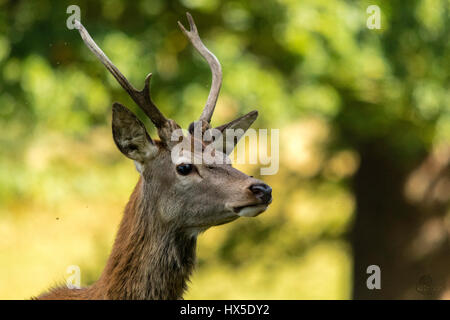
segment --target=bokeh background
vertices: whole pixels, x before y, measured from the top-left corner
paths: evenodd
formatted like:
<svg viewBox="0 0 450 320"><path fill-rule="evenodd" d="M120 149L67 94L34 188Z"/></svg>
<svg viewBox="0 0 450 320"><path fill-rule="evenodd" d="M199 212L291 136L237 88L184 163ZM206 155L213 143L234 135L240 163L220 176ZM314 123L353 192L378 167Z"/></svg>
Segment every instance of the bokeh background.
<svg viewBox="0 0 450 320"><path fill-rule="evenodd" d="M208 231L199 238L198 263L186 299L327 299L376 298L450 299L450 216L449 209L450 185L449 0L376 1L294 0L223 1L219 0L6 1L0 3L0 299L23 299L39 294L51 285L64 282L68 265L80 265L82 285L90 284L98 278L107 258L124 207L139 177L132 164L115 148L110 131L112 101L120 101L145 118L111 76L84 45L77 31L66 29L67 5L80 5L82 22L103 50L136 87L141 88L147 72L153 72L152 91L154 101L164 113L186 127L200 113L209 91L210 77L208 66L196 53L176 25L177 19L186 23L184 12L192 12L204 42L221 60L225 78L212 124L221 124L256 108L260 114L254 128L280 129L280 171L275 175L261 178L273 187L275 200L268 211L256 219L243 219ZM366 286L366 268L373 263L381 268L382 289L369 291ZM373 3L381 7L381 30L368 30L366 8ZM247 173L259 177L259 165L240 166ZM155 130L146 119L148 129L155 137Z"/></svg>

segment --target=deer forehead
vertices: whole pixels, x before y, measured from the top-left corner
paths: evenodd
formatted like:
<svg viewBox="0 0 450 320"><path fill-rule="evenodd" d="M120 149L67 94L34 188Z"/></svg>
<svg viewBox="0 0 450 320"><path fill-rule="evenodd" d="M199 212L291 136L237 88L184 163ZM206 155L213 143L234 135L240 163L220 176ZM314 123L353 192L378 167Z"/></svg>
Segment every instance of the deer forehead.
<svg viewBox="0 0 450 320"><path fill-rule="evenodd" d="M231 165L232 162L229 156L219 150L216 150L212 144L204 146L201 149L191 148L191 145L183 145L181 144L179 148L175 148L171 150L171 158L174 165L186 164L207 165L220 165L224 164Z"/></svg>

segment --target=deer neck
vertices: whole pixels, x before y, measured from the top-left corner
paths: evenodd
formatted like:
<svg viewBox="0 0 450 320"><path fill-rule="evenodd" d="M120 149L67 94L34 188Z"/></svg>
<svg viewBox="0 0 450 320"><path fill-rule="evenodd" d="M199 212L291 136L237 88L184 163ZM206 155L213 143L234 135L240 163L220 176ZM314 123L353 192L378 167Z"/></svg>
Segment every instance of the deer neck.
<svg viewBox="0 0 450 320"><path fill-rule="evenodd" d="M151 201L144 201L144 191L141 177L126 207L113 248L101 277L93 287L94 294L97 298L114 299L181 299L183 292L188 288L186 284L195 264L196 237L191 237L175 228L161 222L161 215L148 203L156 203Z"/></svg>

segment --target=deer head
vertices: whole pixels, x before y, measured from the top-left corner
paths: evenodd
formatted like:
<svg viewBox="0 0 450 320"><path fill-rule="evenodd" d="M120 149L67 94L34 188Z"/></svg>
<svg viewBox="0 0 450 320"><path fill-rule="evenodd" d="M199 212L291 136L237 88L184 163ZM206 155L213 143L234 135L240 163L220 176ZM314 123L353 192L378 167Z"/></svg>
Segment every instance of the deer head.
<svg viewBox="0 0 450 320"><path fill-rule="evenodd" d="M213 129L210 124L221 86L222 78L221 66L214 54L209 51L201 41L194 21L191 15L187 13L190 30L185 29L182 24L178 22L181 29L196 49L209 64L212 74L212 84L206 104L198 120L191 123L188 133L180 134L180 126L174 121L165 117L151 100L150 85L151 73L146 77L143 91L136 90L96 44L78 20L76 25L86 46L95 54L152 122L156 127L160 140L152 140L141 121L128 109L119 103L113 103L112 131L115 143L123 154L134 161L143 183L143 198L160 213L162 222L176 226L180 230L195 234L212 226L223 224L244 216L254 217L266 210L272 199L270 187L261 181L247 175L232 167L228 155L244 133L256 119L257 112L253 111L237 119ZM222 158L220 163L204 161L204 152L208 147L213 149L215 159ZM217 139L206 139L212 130L221 134L220 139L228 143L216 145ZM240 129L232 139L227 138L230 129ZM201 151L199 155L193 151L192 145L199 145Z"/></svg>

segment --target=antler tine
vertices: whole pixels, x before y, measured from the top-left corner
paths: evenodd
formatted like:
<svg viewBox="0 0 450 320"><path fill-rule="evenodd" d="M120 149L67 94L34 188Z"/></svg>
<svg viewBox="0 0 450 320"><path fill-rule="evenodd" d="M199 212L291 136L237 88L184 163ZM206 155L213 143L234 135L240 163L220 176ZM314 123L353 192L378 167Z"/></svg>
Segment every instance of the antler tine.
<svg viewBox="0 0 450 320"><path fill-rule="evenodd" d="M117 68L100 48L95 42L81 23L77 20L75 20L75 28L79 30L81 37L86 45L97 57L110 72L135 102L145 113L148 116L158 129L163 127L167 120L154 104L151 99L150 94L150 81L152 74L148 74L145 80L145 87L140 91L134 88L125 77Z"/></svg>
<svg viewBox="0 0 450 320"><path fill-rule="evenodd" d="M194 21L192 17L189 13L186 13L190 28L188 32L179 20L178 23L179 26L183 32L188 38L192 44L201 55L208 63L210 67L212 74L212 82L211 87L207 101L202 113L199 119L210 123L218 97L222 82L222 72L220 63L214 54L208 50L201 40L199 35Z"/></svg>

